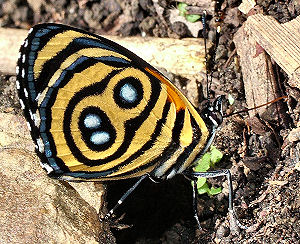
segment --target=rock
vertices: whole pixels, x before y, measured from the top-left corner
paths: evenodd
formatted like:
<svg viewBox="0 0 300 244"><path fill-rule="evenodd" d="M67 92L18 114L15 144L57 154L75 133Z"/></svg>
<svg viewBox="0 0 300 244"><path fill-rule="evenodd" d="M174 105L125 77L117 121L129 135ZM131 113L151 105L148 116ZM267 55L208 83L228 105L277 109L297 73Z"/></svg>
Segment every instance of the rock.
<svg viewBox="0 0 300 244"><path fill-rule="evenodd" d="M0 119L1 141L0 156L1 165L0 176L0 227L1 243L110 243L114 243L114 239L104 223L100 223L96 210L85 200L81 196L70 184L49 178L38 164L39 160L33 152L34 145L31 141L28 130L22 117L8 114L0 113Z"/></svg>

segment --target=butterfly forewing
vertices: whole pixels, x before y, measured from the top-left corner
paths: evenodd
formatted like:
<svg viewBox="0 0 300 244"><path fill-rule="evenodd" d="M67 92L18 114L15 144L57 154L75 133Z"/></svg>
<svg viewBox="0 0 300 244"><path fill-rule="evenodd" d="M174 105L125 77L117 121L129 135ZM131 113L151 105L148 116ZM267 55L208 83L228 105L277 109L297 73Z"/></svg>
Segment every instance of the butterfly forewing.
<svg viewBox="0 0 300 244"><path fill-rule="evenodd" d="M203 152L209 137L210 129L190 103L176 87L148 63L126 49L113 42L101 37L68 26L53 24L41 24L32 28L28 36L21 47L17 68L17 86L21 104L30 128L32 137L36 145L36 151L41 160L42 165L51 177L73 180L105 180L127 178L149 174L157 178L170 178L175 174L184 170L194 162Z"/></svg>

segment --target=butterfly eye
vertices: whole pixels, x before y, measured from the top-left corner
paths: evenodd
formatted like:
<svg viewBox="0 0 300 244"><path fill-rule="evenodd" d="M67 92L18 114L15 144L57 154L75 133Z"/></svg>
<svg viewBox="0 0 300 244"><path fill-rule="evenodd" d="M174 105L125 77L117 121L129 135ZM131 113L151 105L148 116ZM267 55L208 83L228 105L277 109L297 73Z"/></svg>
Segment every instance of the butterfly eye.
<svg viewBox="0 0 300 244"><path fill-rule="evenodd" d="M136 78L132 77L128 77L123 79L115 86L114 91L114 99L116 103L116 104L122 108L127 108L127 109L136 107L139 104L143 97L143 88L141 82Z"/></svg>

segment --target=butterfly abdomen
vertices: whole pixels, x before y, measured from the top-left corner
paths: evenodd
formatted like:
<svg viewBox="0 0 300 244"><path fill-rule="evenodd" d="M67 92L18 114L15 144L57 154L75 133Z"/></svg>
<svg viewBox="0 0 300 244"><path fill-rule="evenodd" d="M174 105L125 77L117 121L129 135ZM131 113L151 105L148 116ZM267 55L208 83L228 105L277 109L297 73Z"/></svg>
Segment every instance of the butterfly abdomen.
<svg viewBox="0 0 300 244"><path fill-rule="evenodd" d="M30 128L32 137L36 145L36 151L41 160L42 165L47 171L50 176L62 179L77 180L106 180L137 177L145 174L149 174L157 178L170 178L174 175L183 171L199 158L206 147L210 132L203 120L190 103L175 86L151 66L126 49L104 38L67 26L52 24L43 24L34 27L20 49L20 55L17 68L17 86L21 104Z"/></svg>

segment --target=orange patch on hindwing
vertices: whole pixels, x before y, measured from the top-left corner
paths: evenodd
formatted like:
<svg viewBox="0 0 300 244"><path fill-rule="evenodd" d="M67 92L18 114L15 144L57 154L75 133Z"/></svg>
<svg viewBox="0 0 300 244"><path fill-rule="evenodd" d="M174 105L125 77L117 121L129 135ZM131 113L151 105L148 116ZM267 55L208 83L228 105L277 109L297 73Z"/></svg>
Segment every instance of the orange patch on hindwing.
<svg viewBox="0 0 300 244"><path fill-rule="evenodd" d="M145 70L165 84L167 88L168 97L167 98L168 101L175 104L176 110L177 112L186 108L186 105L182 99L176 87L171 83L166 78L156 71L150 68L146 67Z"/></svg>

